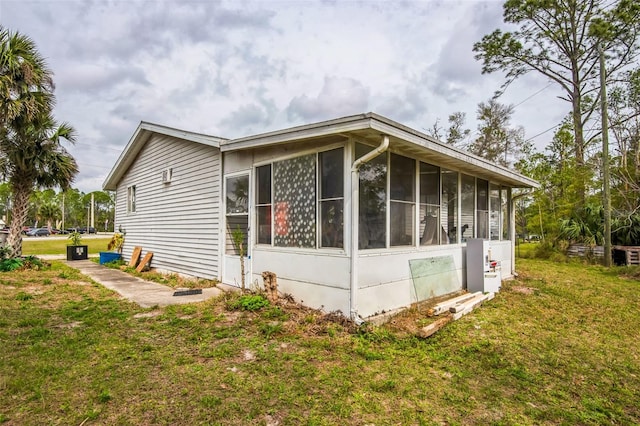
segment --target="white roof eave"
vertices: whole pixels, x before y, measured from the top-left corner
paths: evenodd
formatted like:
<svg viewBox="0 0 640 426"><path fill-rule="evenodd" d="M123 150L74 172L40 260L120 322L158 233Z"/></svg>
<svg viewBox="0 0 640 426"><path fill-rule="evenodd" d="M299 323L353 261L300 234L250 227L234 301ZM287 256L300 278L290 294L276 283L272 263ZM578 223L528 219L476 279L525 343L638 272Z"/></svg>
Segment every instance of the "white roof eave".
<svg viewBox="0 0 640 426"><path fill-rule="evenodd" d="M210 146L220 148L221 143L227 139L178 129L142 121L138 126L103 183L103 190L115 190L119 181L134 161L140 151L144 146L153 133L169 136Z"/></svg>
<svg viewBox="0 0 640 426"><path fill-rule="evenodd" d="M436 153L452 162L460 169L471 166L475 169L482 169L484 175L494 178L498 181L507 183L515 187L522 187L539 188L538 182L532 179L493 163L487 160L443 143L429 136L382 116L372 113L366 113L318 123L307 125L236 139L225 141L221 144L221 151L226 152L256 148L264 146L293 142L297 140L309 139L370 129L408 143L428 153Z"/></svg>
<svg viewBox="0 0 640 426"><path fill-rule="evenodd" d="M372 129L392 137L398 138L429 151L437 153L444 156L449 157L450 161L459 165L459 168L463 169L465 165L482 169L487 175L492 176L498 180L507 181L515 187L524 187L539 188L539 183L533 179L527 177L483 158L463 151L445 144L425 135L403 126L398 127L394 122L378 116L375 120L372 120Z"/></svg>

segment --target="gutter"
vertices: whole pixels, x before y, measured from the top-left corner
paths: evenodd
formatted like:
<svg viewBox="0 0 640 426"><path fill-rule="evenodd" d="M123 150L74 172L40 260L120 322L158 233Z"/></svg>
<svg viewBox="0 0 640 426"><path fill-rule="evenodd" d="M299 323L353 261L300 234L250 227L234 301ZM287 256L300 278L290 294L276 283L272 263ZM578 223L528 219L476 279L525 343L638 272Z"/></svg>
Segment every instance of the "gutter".
<svg viewBox="0 0 640 426"><path fill-rule="evenodd" d="M363 320L358 314L357 296L358 294L358 266L359 244L359 169L365 163L370 161L388 149L389 145L389 135L382 135L382 140L380 145L372 151L360 158L354 161L351 170L351 195L352 199L351 208L351 246L350 267L351 271L350 278L350 318L358 325L362 324Z"/></svg>

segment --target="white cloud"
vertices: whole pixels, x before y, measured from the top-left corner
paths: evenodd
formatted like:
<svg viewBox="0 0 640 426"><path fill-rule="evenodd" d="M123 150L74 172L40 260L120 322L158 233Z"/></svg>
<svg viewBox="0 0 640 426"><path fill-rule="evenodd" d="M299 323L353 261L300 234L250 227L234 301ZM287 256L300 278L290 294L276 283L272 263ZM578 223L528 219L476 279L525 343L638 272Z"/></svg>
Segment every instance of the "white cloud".
<svg viewBox="0 0 640 426"><path fill-rule="evenodd" d="M369 102L369 89L362 85L359 81L349 78L325 77L323 86L319 94L315 97L304 95L294 97L287 108L287 112L292 122L299 118L307 122L320 121L350 115L361 113L367 110Z"/></svg>
<svg viewBox="0 0 640 426"><path fill-rule="evenodd" d="M274 2L250 1L236 2L180 1L79 1L4 0L0 1L0 22L11 30L17 30L32 37L55 73L58 119L70 122L78 130L78 144L70 149L82 169L75 183L83 191L97 190L140 120L226 137L237 137L372 110L420 130L430 127L437 118L444 120L453 111L465 111L472 129L477 104L488 99L503 81L499 75L482 76L471 50L473 43L501 24L501 3L493 1L408 1L383 2L296 1ZM557 92L550 88L517 107L513 122L524 125L530 136L557 124L567 107L555 98ZM543 78L532 76L514 84L501 100L505 103L518 103L547 84Z"/></svg>

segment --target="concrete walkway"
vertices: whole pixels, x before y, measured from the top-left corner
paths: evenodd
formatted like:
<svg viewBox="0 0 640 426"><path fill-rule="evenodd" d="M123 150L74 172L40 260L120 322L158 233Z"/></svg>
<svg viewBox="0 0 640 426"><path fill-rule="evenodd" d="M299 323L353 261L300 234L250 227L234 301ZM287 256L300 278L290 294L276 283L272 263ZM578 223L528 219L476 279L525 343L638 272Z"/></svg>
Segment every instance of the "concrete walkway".
<svg viewBox="0 0 640 426"><path fill-rule="evenodd" d="M178 296L173 296L176 289L156 283L147 281L131 275L118 269L108 268L98 264L90 260L82 260L78 261L70 261L64 262L69 266L78 270L83 274L88 276L95 281L112 290L118 293L122 296L136 303L143 308L200 302L221 294L222 290L215 288L206 288L202 289L202 294Z"/></svg>

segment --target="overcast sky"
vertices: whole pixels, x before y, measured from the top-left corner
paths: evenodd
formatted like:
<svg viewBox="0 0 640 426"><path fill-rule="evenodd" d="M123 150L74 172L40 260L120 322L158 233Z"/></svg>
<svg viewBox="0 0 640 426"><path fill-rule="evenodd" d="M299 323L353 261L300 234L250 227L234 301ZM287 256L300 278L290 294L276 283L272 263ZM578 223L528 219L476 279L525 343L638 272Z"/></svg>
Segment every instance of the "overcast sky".
<svg viewBox="0 0 640 426"><path fill-rule="evenodd" d="M466 112L468 127L475 131L477 103L488 100L503 82L502 75L482 75L480 63L474 59L471 45L496 28L506 28L502 21L502 1L263 1L253 2L97 0L93 1L39 0L0 0L0 23L6 28L31 36L55 73L57 105L54 112L57 119L71 123L78 132L78 142L70 149L81 169L74 186L85 192L100 190L104 179L141 120L187 130L231 138L372 111L424 132L439 118L444 126L449 114L458 111ZM513 124L523 126L529 139L558 124L569 110L569 105L557 98L559 91L544 78L531 73L510 87L499 101L516 105ZM553 130L532 139L541 150L553 135Z"/></svg>

